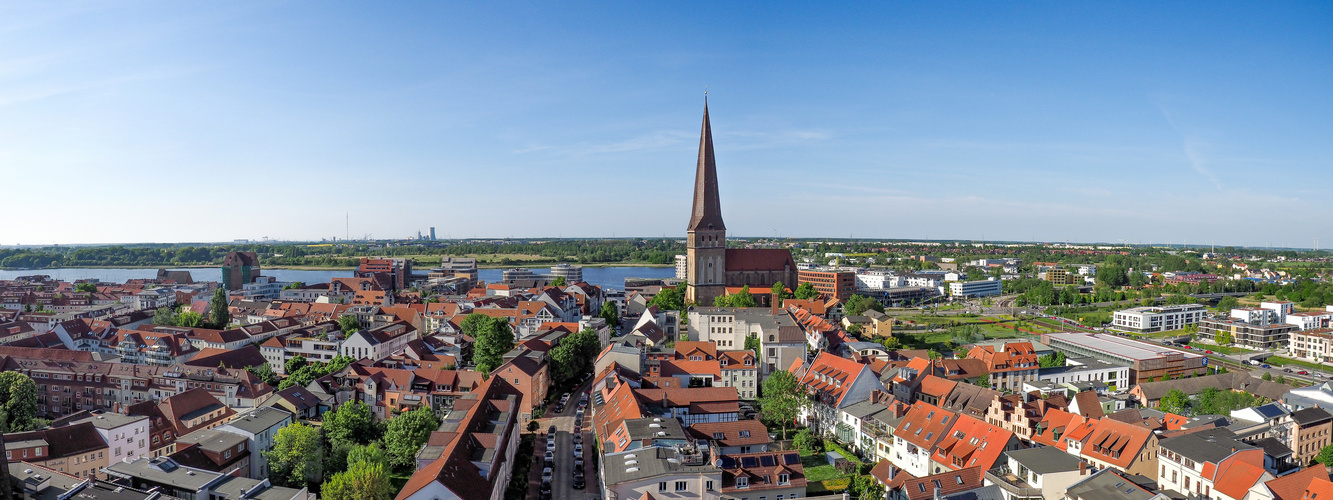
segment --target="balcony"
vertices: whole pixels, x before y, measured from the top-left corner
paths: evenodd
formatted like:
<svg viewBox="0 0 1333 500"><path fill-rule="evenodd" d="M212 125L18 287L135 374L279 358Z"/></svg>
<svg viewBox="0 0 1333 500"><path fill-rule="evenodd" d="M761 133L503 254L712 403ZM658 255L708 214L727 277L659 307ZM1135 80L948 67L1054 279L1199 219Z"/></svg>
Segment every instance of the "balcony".
<svg viewBox="0 0 1333 500"><path fill-rule="evenodd" d="M985 477L992 482L1009 493L1008 497L1012 500L1043 500L1042 490L1038 488L1033 488L1024 480L1016 476L1005 467L1001 467L986 472Z"/></svg>

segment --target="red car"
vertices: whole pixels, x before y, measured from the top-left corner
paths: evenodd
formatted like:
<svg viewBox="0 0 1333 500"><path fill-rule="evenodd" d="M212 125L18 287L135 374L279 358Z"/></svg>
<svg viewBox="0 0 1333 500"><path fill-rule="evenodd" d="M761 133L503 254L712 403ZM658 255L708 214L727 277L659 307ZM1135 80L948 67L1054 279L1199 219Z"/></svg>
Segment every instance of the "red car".
<svg viewBox="0 0 1333 500"><path fill-rule="evenodd" d="M1304 370L1303 370L1296 372L1300 375L1309 375L1309 372Z"/></svg>

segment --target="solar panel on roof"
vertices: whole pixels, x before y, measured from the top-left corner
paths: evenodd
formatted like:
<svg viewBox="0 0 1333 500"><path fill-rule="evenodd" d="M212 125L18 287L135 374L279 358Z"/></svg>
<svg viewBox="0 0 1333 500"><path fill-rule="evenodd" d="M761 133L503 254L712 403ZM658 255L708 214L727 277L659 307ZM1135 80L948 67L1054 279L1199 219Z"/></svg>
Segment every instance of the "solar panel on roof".
<svg viewBox="0 0 1333 500"><path fill-rule="evenodd" d="M791 453L784 455L785 465L791 465L795 464L800 463L800 457L798 453Z"/></svg>
<svg viewBox="0 0 1333 500"><path fill-rule="evenodd" d="M756 457L741 457L742 467L747 468L752 468L758 466L758 462Z"/></svg>
<svg viewBox="0 0 1333 500"><path fill-rule="evenodd" d="M731 457L721 457L721 463L722 463L721 467L725 469L730 469L735 467L735 460Z"/></svg>
<svg viewBox="0 0 1333 500"><path fill-rule="evenodd" d="M762 466L769 467L776 465L775 458L771 455L765 455L760 457L760 462Z"/></svg>

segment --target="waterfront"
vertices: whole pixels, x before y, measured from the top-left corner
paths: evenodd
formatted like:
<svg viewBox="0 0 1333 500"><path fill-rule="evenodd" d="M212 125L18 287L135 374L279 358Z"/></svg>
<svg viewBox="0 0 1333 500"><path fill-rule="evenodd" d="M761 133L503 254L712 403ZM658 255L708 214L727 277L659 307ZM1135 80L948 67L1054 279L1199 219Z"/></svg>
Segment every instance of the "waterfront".
<svg viewBox="0 0 1333 500"><path fill-rule="evenodd" d="M54 269L15 270L0 270L0 280L13 279L20 276L47 275L59 280L70 281L93 278L103 282L122 283L131 279L150 279L156 276L157 270L153 268L58 268ZM621 266L616 267L585 267L583 271L584 279L591 284L604 288L623 289L625 278L674 278L674 267L645 267ZM332 278L354 276L351 269L337 270L270 269L266 268L261 271L264 276L272 276L281 281L298 281L308 284L329 282ZM192 268L171 268L167 269L189 271L195 281L221 281L221 271L219 267L196 267ZM490 282L500 281L503 269L479 269L480 279ZM549 272L548 268L534 266L533 271L537 273Z"/></svg>

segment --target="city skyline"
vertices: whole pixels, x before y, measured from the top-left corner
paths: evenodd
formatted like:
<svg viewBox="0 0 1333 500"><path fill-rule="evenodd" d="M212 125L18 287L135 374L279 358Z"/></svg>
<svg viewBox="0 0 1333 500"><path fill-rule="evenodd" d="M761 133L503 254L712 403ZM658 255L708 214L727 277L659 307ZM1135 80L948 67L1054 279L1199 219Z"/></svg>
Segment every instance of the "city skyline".
<svg viewBox="0 0 1333 500"><path fill-rule="evenodd" d="M684 237L705 85L709 91L721 195L731 234L758 237L1142 243L1308 248L1329 229L1330 206L1320 200L1330 175L1330 68L1322 54L1333 40L1329 5L1191 8L1082 6L1038 10L980 4L954 11L898 6L851 6L839 11L792 6L710 5L705 16L687 5L577 8L409 5L373 9L339 6L312 11L309 4L185 7L162 4L122 7L30 4L0 8L0 109L0 164L14 187L9 206L20 215L0 218L0 245L260 240L312 241L334 237L404 238L435 225L440 238ZM524 200L563 205L562 211L535 210Z"/></svg>

